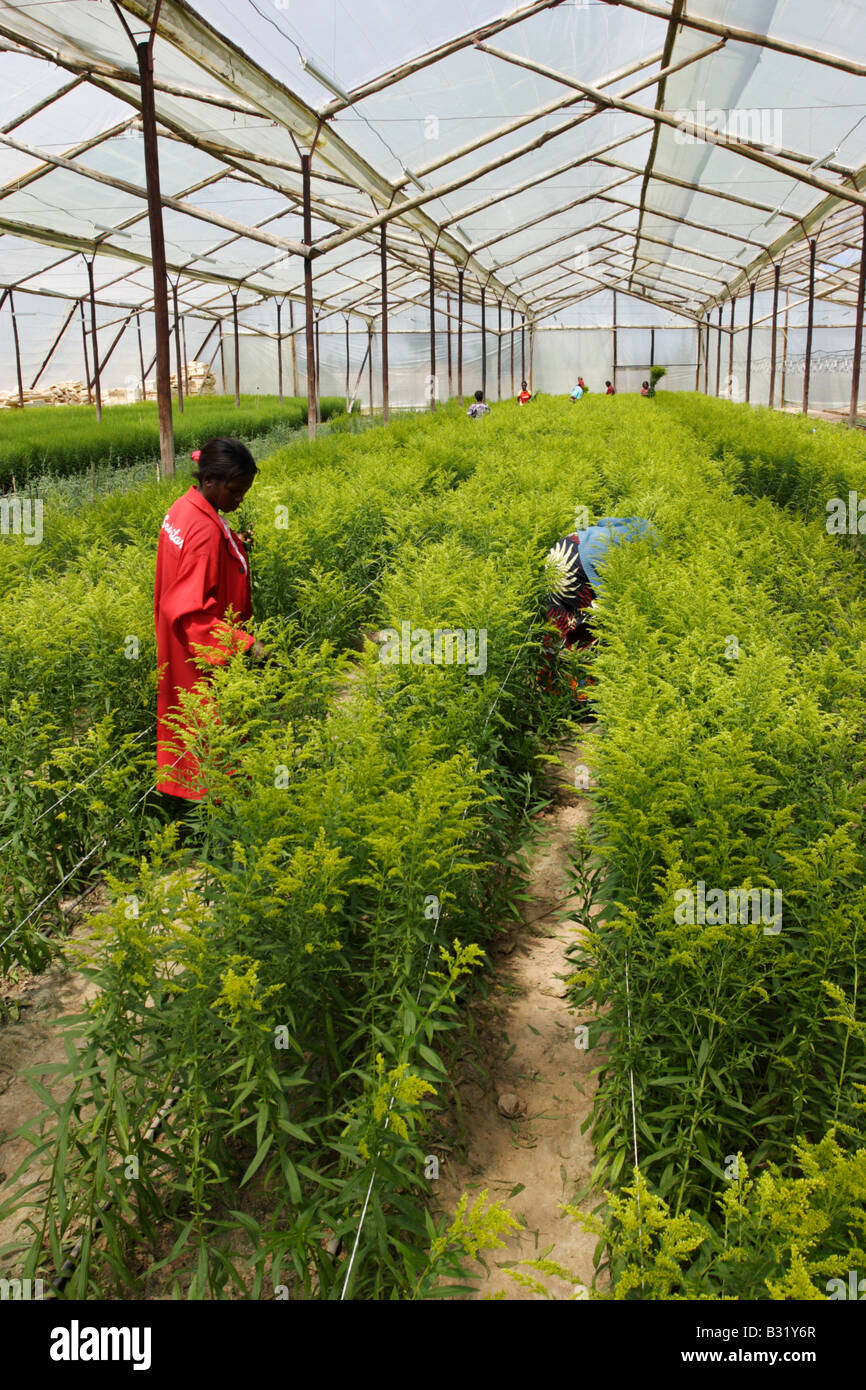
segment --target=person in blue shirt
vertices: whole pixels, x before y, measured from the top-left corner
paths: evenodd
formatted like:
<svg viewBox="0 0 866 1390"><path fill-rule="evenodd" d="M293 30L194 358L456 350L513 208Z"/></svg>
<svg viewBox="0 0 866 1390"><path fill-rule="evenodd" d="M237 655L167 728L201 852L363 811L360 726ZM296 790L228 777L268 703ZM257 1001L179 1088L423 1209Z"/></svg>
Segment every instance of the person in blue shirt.
<svg viewBox="0 0 866 1390"><path fill-rule="evenodd" d="M548 597L547 617L560 633L561 642L544 640L547 651L547 689L553 689L553 667L557 654L563 650L588 648L596 641L591 622L591 609L604 583L600 570L610 546L649 535L655 542L657 533L652 523L644 518L613 518L607 517L584 529L573 532L556 543L546 556L551 576L551 586ZM578 700L592 709L585 688L595 683L589 675L582 678L572 677L571 687Z"/></svg>
<svg viewBox="0 0 866 1390"><path fill-rule="evenodd" d="M578 381L570 394L570 398L572 402L581 399L584 393L583 388Z"/></svg>

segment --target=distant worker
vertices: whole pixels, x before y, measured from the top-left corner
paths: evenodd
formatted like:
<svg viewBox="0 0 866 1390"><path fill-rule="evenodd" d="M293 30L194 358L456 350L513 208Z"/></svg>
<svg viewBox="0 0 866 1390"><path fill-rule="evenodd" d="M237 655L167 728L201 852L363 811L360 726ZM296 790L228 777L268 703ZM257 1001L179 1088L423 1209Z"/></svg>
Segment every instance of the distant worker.
<svg viewBox="0 0 866 1390"><path fill-rule="evenodd" d="M587 394L589 393L589 389L581 375L578 378L578 384L583 392L583 393Z"/></svg>
<svg viewBox="0 0 866 1390"><path fill-rule="evenodd" d="M611 382L609 380L605 382L606 390L605 394L611 396L616 394L616 391Z"/></svg>
<svg viewBox="0 0 866 1390"><path fill-rule="evenodd" d="M584 393L584 389L579 380L570 394L571 401L574 402L581 399Z"/></svg>
<svg viewBox="0 0 866 1390"><path fill-rule="evenodd" d="M528 382L524 381L521 384L521 390L518 396L518 403L522 406L528 403L532 398L531 392L528 390Z"/></svg>
<svg viewBox="0 0 866 1390"><path fill-rule="evenodd" d="M648 397L650 393L650 387L648 381L643 381L641 386L641 390L640 394L644 397Z"/></svg>
<svg viewBox="0 0 866 1390"><path fill-rule="evenodd" d="M484 392L478 389L475 393L475 402L468 408L467 415L472 419L477 419L485 415L490 413L490 407L484 402Z"/></svg>

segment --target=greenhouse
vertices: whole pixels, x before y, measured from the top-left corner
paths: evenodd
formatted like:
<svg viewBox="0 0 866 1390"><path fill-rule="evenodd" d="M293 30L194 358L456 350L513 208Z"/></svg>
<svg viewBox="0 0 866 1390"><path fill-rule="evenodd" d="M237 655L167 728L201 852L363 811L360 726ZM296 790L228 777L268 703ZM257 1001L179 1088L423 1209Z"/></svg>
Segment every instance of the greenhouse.
<svg viewBox="0 0 866 1390"><path fill-rule="evenodd" d="M3 795L0 801L0 1292L57 1303L495 1300L713 1304L714 1320L743 1303L858 1298L864 1255L866 1032L862 1011L864 832L866 410L862 370L866 259L866 12L860 0L838 0L821 13L799 0L448 0L424 9L383 0L34 0L0 5L0 555L6 587L0 647Z"/></svg>

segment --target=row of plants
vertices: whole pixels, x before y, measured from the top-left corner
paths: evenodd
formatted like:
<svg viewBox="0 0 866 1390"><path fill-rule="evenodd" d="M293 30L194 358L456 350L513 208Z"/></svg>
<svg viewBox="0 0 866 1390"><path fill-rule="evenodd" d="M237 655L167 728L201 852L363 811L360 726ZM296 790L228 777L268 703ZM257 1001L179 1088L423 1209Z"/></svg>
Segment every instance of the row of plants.
<svg viewBox="0 0 866 1390"><path fill-rule="evenodd" d="M0 411L0 492L22 486L33 475L67 476L103 466L119 467L158 457L158 409L155 400L105 407L98 422L95 406L61 406ZM237 408L233 397L193 396L186 398L182 412L175 401L173 408L173 425L176 448L179 454L198 447L206 439L222 435L252 439L279 426L299 427L307 421L308 406L305 398L242 395ZM323 397L319 406L323 422L346 412L344 397Z"/></svg>
<svg viewBox="0 0 866 1390"><path fill-rule="evenodd" d="M866 583L855 553L827 534L812 484L852 465L832 428L798 461L793 436L786 488L779 442L790 427L743 406L670 396L656 413L667 425L665 452L619 470L626 514L653 515L664 542L655 549L623 547L611 556L598 620L604 637L595 661L601 726L589 742L598 780L593 828L575 852L575 879L584 896L585 941L574 948L573 1004L603 1011L590 1028L601 1062L592 1133L598 1156L595 1180L615 1192L598 1224L599 1255L617 1298L827 1298L827 1281L864 1265L866 1037L860 979L866 907L863 807L866 704ZM750 442L762 476L740 467ZM708 448L709 419L725 425ZM760 891L745 909L739 891Z"/></svg>
<svg viewBox="0 0 866 1390"><path fill-rule="evenodd" d="M485 635L485 660L470 664L386 663L370 644L352 667L312 622L306 632L284 617L262 631L281 664L257 674L240 662L216 673L216 707L199 734L209 796L200 809L200 849L178 853L171 828L155 836L145 857L112 882L115 906L99 920L106 941L95 976L102 992L70 1054L68 1099L44 1120L69 1134L48 1175L39 1175L38 1127L34 1133L32 1237L27 1268L59 1267L69 1242L82 1238L83 1254L65 1291L71 1296L169 1287L188 1296L272 1297L284 1285L296 1297L422 1297L459 1278L460 1223L437 1230L428 1213L426 1110L449 1097L448 1047L458 1030L459 987L513 907L519 873L513 862L547 740L569 702L541 693L543 557L553 540L572 529L577 506L616 504L590 463L575 462L573 424L552 420L543 453L535 427L513 408L479 431L455 409L365 436L363 457L346 441L359 483L357 516L345 481L331 527L262 531L263 523L292 496L296 478L273 469L250 494L260 581L275 611L297 599L300 572L312 573L310 547L347 545L376 504L363 468L424 468L431 485L403 505L372 605L379 627L429 634L445 628ZM473 1229L490 1235L508 1219L498 1208L474 1215ZM341 1238L347 1258L335 1265L323 1245ZM346 590L329 598L336 625ZM315 579L324 617L325 571Z"/></svg>
<svg viewBox="0 0 866 1390"><path fill-rule="evenodd" d="M51 948L39 927L60 927L57 897L6 942L6 937L66 873L106 837L108 856L137 844L147 807L139 802L152 780L156 671L152 602L156 542L164 513L191 481L179 473L175 480L149 481L133 492L111 494L79 508L53 508L45 513L43 543L33 547L12 536L0 547L0 569L8 598L0 618L0 714L4 735L0 767L5 793L0 821L0 861L3 889L0 970L42 964ZM238 526L252 528L255 613L291 618L300 639L327 637L336 648L354 639L359 624L375 614L377 578L406 526L418 522L422 536L426 511L412 507L450 487L475 465L471 450L456 448L426 454L410 445L417 423L398 421L368 448L364 436L338 432L312 446L307 441L282 450L264 462ZM69 880L66 896L91 880L102 853Z"/></svg>
<svg viewBox="0 0 866 1390"><path fill-rule="evenodd" d="M828 520L830 499L844 500L846 514L850 490L866 496L866 437L861 431L798 414L789 414L764 407L750 407L697 393L670 392L659 397L659 409L692 432L711 456L725 462L725 475L737 489L754 496L764 496L810 520Z"/></svg>

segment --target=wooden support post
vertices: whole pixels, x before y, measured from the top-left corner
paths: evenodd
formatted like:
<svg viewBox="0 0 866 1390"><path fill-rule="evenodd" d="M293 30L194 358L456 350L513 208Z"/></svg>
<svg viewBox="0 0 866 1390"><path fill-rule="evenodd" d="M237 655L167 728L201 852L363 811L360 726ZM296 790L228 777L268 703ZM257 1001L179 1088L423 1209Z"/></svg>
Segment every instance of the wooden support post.
<svg viewBox="0 0 866 1390"><path fill-rule="evenodd" d="M183 351L184 389L187 396L190 394L189 377L189 360L188 355L185 317L181 317L181 331Z"/></svg>
<svg viewBox="0 0 866 1390"><path fill-rule="evenodd" d="M808 309L804 368L802 413L808 414L811 367L811 355L814 315L814 295L816 250L817 238L810 238L809 284Z"/></svg>
<svg viewBox="0 0 866 1390"><path fill-rule="evenodd" d="M347 412L349 412L351 387L350 382L350 318L346 315L345 326L346 360L346 390Z"/></svg>
<svg viewBox="0 0 866 1390"><path fill-rule="evenodd" d="M182 414L184 407L184 395L180 336L179 308L178 303L178 285L176 281L172 285L172 294L174 321L175 354L176 360L176 383L179 410Z"/></svg>
<svg viewBox="0 0 866 1390"><path fill-rule="evenodd" d="M41 366L31 384L31 390L35 388L41 376L51 359L67 329L75 313L76 303L73 301L71 308L63 324ZM0 298L0 307L2 307L3 300Z"/></svg>
<svg viewBox="0 0 866 1390"><path fill-rule="evenodd" d="M430 380L429 384L430 404L431 411L435 411L436 405L436 366L435 311L435 248L431 247L429 251L429 308L430 330Z"/></svg>
<svg viewBox="0 0 866 1390"><path fill-rule="evenodd" d="M382 383L383 423L388 423L390 416L390 402L388 316L389 311L388 294L387 239L387 227L384 223L381 229L380 251L381 265L381 294L382 344L381 348L382 366Z"/></svg>
<svg viewBox="0 0 866 1390"><path fill-rule="evenodd" d="M296 399L299 393L298 386L297 353L294 318L293 302L290 298L289 302L290 312L290 329L292 360L293 384L293 394Z"/></svg>
<svg viewBox="0 0 866 1390"><path fill-rule="evenodd" d="M747 337L746 380L745 397L746 403L750 403L751 385L751 372L753 337L754 311L754 304L756 281L751 282L749 296L749 315Z"/></svg>
<svg viewBox="0 0 866 1390"><path fill-rule="evenodd" d="M487 344L486 321L486 286L482 286L481 291L481 352L482 358L481 387L485 401L487 393Z"/></svg>
<svg viewBox="0 0 866 1390"><path fill-rule="evenodd" d="M283 300L277 299L276 304L277 330L278 383L278 394L280 404L283 404L283 372L282 349L281 317Z"/></svg>
<svg viewBox="0 0 866 1390"><path fill-rule="evenodd" d="M87 387L88 397L88 404L92 403L92 395L90 383L90 375L89 358L87 342L87 334L84 309L83 298L79 303L85 373L85 382Z"/></svg>
<svg viewBox="0 0 866 1390"><path fill-rule="evenodd" d="M89 285L91 320L91 336L93 360L93 378L96 408L96 418L99 423L102 418L102 408L100 370L98 347L96 309L94 272L93 263L95 258L91 258L87 262Z"/></svg>
<svg viewBox="0 0 866 1390"><path fill-rule="evenodd" d="M502 400L502 299L498 299L498 340L497 363L497 384L498 400Z"/></svg>
<svg viewBox="0 0 866 1390"><path fill-rule="evenodd" d="M167 277L158 158L158 148L153 81L153 31L150 39L136 44L141 93L141 117L143 136L153 283L156 350L156 390L158 406L160 449L160 468L157 474L167 477L175 475L175 458L171 400Z"/></svg>
<svg viewBox="0 0 866 1390"><path fill-rule="evenodd" d="M721 303L718 308L717 343L715 396L719 397L720 385L721 352L722 340L722 321L723 309Z"/></svg>
<svg viewBox="0 0 866 1390"><path fill-rule="evenodd" d="M23 384L19 337L15 312L13 292L10 287L8 294L8 298L12 322L17 379L19 398L19 404L23 409L24 403ZM97 418L101 418L99 410Z"/></svg>
<svg viewBox="0 0 866 1390"><path fill-rule="evenodd" d="M448 389L448 399L450 400L453 394L452 350L451 304L451 298L450 293L446 293L447 349Z"/></svg>
<svg viewBox="0 0 866 1390"><path fill-rule="evenodd" d="M774 279L773 302L771 326L771 360L768 404L771 410L774 406L777 361L777 337L778 307L781 263L777 262L774 268Z"/></svg>
<svg viewBox="0 0 866 1390"><path fill-rule="evenodd" d="M320 312L317 312L315 320L315 368L316 392L315 396L316 414L316 421L317 427L321 422L321 365L320 342Z"/></svg>
<svg viewBox="0 0 866 1390"><path fill-rule="evenodd" d="M233 309L233 325L235 368L235 407L240 408L240 378L239 343L239 331L237 297L237 292L233 291L231 296Z"/></svg>
<svg viewBox="0 0 866 1390"><path fill-rule="evenodd" d="M314 439L316 435L317 410L315 394L316 373L315 367L314 313L313 290L313 273L311 256L306 256L304 263L306 322L307 385L308 409L308 431L310 439ZM311 154L301 154L303 205L304 245L312 246L311 163Z"/></svg>
<svg viewBox="0 0 866 1390"><path fill-rule="evenodd" d="M864 314L864 296L866 296L866 208L864 210L861 226L861 253L859 273L852 372L852 380L848 422L851 427L855 426L857 418L861 369Z"/></svg>
<svg viewBox="0 0 866 1390"><path fill-rule="evenodd" d="M146 375L144 369L143 346L140 317L140 313L137 310L136 317L137 334L141 377L142 400L147 401Z"/></svg>
<svg viewBox="0 0 866 1390"><path fill-rule="evenodd" d="M463 365L464 331L464 285L465 269L461 268L458 273L458 397L462 407L464 400Z"/></svg>
<svg viewBox="0 0 866 1390"><path fill-rule="evenodd" d="M787 361L788 331L789 299L789 293L786 286L786 301L784 321L782 333L782 361L780 391L780 408L784 410L785 400L785 392Z"/></svg>

